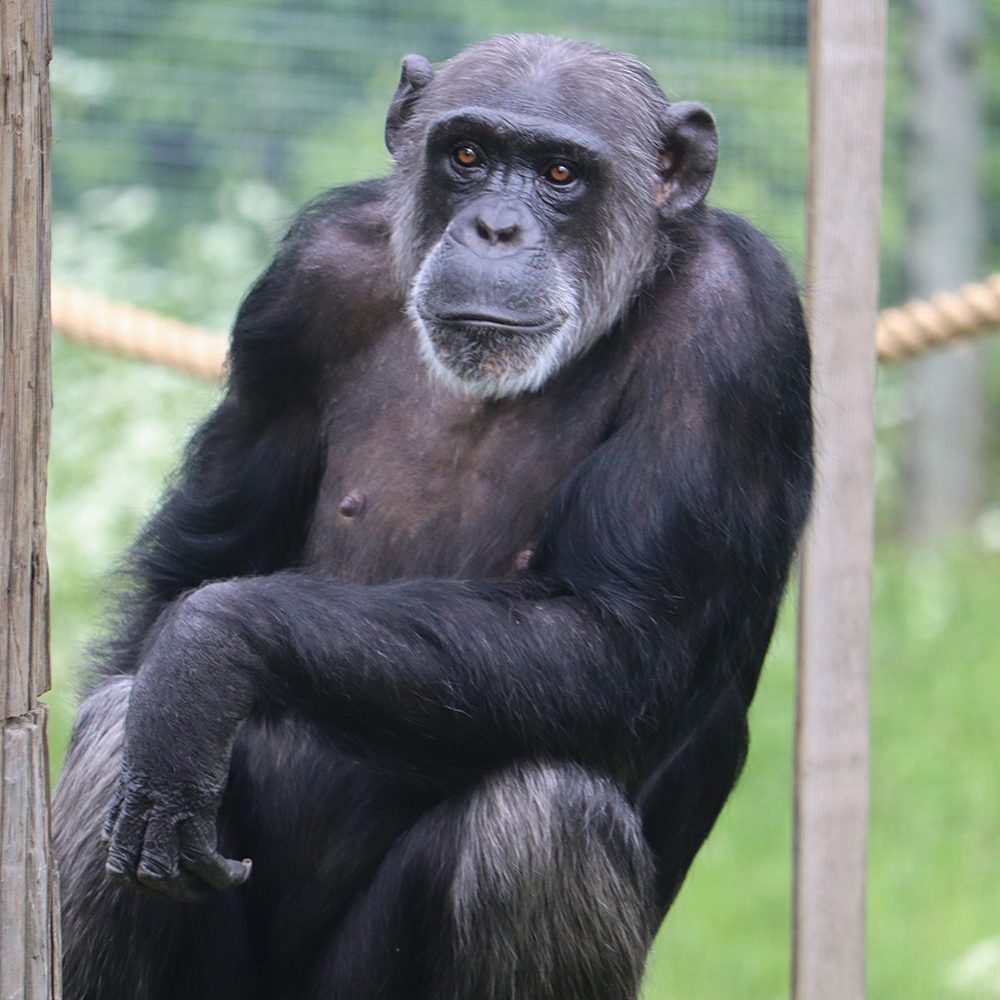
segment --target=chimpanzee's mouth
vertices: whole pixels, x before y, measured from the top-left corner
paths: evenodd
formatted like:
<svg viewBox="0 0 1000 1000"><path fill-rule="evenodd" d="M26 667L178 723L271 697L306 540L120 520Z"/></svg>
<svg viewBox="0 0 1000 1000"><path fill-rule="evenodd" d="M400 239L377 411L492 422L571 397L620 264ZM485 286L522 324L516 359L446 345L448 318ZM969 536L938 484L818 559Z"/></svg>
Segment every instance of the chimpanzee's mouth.
<svg viewBox="0 0 1000 1000"><path fill-rule="evenodd" d="M448 325L494 329L499 331L520 332L535 334L547 332L562 323L562 317L557 316L526 319L498 314L470 312L454 312L439 314L436 318L438 322Z"/></svg>

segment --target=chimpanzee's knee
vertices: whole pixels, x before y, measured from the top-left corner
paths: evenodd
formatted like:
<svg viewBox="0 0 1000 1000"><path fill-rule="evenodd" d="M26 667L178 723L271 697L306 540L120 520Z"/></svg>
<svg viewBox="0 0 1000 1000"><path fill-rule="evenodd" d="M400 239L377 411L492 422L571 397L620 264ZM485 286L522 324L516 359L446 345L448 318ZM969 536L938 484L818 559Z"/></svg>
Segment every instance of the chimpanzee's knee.
<svg viewBox="0 0 1000 1000"><path fill-rule="evenodd" d="M653 864L635 812L616 783L574 765L523 763L493 775L472 794L459 827L456 869L449 894L455 933L451 979L440 996L500 1000L526 996L536 1000L633 1000L638 995L645 957L656 926L651 898Z"/></svg>

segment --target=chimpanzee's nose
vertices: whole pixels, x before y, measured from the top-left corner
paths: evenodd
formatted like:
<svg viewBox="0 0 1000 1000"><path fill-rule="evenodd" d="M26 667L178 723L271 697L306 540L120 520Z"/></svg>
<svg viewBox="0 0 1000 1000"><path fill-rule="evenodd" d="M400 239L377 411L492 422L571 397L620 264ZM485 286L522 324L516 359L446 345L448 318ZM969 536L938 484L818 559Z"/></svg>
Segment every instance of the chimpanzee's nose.
<svg viewBox="0 0 1000 1000"><path fill-rule="evenodd" d="M482 240L493 246L500 244L510 244L519 239L521 232L521 225L517 213L509 209L502 209L492 212L486 211L479 213L475 219L476 235Z"/></svg>
<svg viewBox="0 0 1000 1000"><path fill-rule="evenodd" d="M526 208L520 204L490 199L480 201L470 206L455 219L451 227L451 234L460 243L477 253L491 255L511 253L532 245L537 239L537 225Z"/></svg>

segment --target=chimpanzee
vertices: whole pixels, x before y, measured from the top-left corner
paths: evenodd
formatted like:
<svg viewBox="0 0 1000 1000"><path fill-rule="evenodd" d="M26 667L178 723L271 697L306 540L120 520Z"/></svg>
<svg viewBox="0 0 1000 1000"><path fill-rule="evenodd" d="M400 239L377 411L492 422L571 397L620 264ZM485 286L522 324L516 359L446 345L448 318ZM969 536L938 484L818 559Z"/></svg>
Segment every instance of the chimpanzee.
<svg viewBox="0 0 1000 1000"><path fill-rule="evenodd" d="M669 102L640 62L589 44L521 34L483 41L437 67L409 55L385 125L392 176L328 193L306 208L240 309L232 335L227 393L191 441L180 473L131 554L133 587L81 710L55 804L69 1000L361 1000L635 1000L649 943L739 773L746 750L746 717L808 503L812 476L808 346L795 283L772 245L746 222L704 206L718 151L713 119L701 105Z"/></svg>

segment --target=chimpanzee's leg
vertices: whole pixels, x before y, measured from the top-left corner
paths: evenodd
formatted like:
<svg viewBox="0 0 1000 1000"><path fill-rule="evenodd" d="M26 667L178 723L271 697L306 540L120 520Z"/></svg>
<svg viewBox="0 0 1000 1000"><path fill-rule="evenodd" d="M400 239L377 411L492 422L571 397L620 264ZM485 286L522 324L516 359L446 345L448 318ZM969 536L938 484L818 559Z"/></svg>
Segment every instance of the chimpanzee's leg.
<svg viewBox="0 0 1000 1000"><path fill-rule="evenodd" d="M647 779L636 797L648 840L656 858L655 905L661 917L666 913L679 891L693 859L714 825L743 767L748 747L747 696L735 682L715 695L714 701L689 705L676 728L687 735L685 742Z"/></svg>
<svg viewBox="0 0 1000 1000"><path fill-rule="evenodd" d="M365 997L389 1000L635 1000L655 922L652 901L652 862L634 811L615 784L573 765L525 763L491 775L479 786L426 812L395 844L372 881L334 931L328 950L314 970L308 999Z"/></svg>

